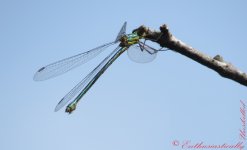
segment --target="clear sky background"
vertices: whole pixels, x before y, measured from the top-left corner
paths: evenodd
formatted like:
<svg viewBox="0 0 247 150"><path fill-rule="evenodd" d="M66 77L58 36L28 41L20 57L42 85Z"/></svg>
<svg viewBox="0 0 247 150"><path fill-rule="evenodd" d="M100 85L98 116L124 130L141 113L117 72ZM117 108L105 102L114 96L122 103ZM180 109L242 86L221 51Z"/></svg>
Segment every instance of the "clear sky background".
<svg viewBox="0 0 247 150"><path fill-rule="evenodd" d="M181 141L190 140L194 144L202 141L206 144L236 144L239 140L239 129L241 129L240 114L240 100L247 102L247 88L235 82L221 77L215 72L177 53L171 51L159 53L157 58L153 62L146 64L139 64L131 61L125 53L107 70L83 98L79 104L76 111L70 115L65 114L63 109L55 113L54 108L63 96L68 92L98 64L114 47L110 48L92 61L70 72L56 78L41 82L33 82L33 75L39 68L60 59L68 57L114 40L124 21L128 21L127 32L130 32L135 28L143 24L158 31L160 25L167 24L174 35L186 43L211 56L219 54L242 70L247 72L247 37L247 2L242 0L216 1L212 0L202 1L195 0L177 1L154 0L150 1L138 1L127 0L123 1L109 0L102 1L58 0L51 1L45 0L39 1L29 0L0 0L0 7L0 66L1 70L0 77L1 104L0 115L0 149L7 150L52 150L57 149L64 150L68 149L79 150L151 150L163 150L182 149L171 144L175 140Z"/></svg>

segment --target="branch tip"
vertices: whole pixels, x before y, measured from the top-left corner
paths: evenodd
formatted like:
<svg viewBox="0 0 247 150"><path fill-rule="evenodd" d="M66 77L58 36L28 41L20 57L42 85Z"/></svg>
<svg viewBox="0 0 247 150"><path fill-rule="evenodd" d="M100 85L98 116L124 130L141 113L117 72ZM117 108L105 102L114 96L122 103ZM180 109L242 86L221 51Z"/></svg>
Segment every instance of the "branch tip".
<svg viewBox="0 0 247 150"><path fill-rule="evenodd" d="M166 47L175 52L177 52L213 70L220 74L222 77L230 79L235 81L243 85L247 86L247 74L241 71L235 67L230 63L224 61L223 57L219 55L214 56L213 58L209 56L186 44L171 34L166 24L164 24L160 26L160 32L158 31L151 30L145 26L143 25L138 28L133 30L133 32L137 32L137 34L147 40L150 40L157 43L162 47Z"/></svg>

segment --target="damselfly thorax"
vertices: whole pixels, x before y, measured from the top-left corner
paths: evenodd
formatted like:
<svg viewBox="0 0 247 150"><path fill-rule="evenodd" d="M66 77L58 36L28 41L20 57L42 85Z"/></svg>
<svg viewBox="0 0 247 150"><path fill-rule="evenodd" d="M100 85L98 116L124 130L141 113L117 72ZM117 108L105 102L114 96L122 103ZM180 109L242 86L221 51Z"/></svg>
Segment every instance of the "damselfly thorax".
<svg viewBox="0 0 247 150"><path fill-rule="evenodd" d="M141 38L142 37L138 36L136 32L133 33L124 35L120 38L120 42L119 46L122 47L128 47L135 44L138 44Z"/></svg>

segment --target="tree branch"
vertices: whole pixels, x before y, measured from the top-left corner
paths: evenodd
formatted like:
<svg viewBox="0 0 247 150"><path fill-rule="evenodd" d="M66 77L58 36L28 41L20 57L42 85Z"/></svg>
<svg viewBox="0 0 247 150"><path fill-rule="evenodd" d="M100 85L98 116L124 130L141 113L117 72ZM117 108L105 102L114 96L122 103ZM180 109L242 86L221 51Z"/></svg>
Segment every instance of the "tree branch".
<svg viewBox="0 0 247 150"><path fill-rule="evenodd" d="M132 31L137 33L139 36L143 36L145 40L150 40L157 43L162 47L164 47L168 48L173 51L177 52L188 57L197 62L215 71L221 75L222 77L230 79L235 81L245 86L247 86L247 76L246 74L235 67L230 63L223 60L222 56L218 55L214 56L213 58L209 56L186 44L178 39L170 33L168 28L165 24L160 27L160 31L152 31L147 28L148 27L142 26Z"/></svg>

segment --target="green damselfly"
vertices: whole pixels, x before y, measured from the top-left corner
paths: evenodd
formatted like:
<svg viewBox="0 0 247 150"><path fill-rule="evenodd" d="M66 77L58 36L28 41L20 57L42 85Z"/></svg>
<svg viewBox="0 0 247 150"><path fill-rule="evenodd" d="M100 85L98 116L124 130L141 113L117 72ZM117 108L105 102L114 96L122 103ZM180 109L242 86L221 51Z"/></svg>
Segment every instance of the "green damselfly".
<svg viewBox="0 0 247 150"><path fill-rule="evenodd" d="M152 61L156 56L157 52L159 51L147 45L140 40L144 38L140 36L135 32L130 34L126 34L126 30L127 22L125 22L117 36L116 40L105 44L88 51L79 54L53 63L39 69L35 74L33 79L36 81L40 81L55 77L64 73L82 64L87 62L99 54L104 50L110 46L115 44L120 43L117 48L112 51L98 66L93 70L80 82L66 95L60 100L55 109L56 112L61 109L65 105L70 102L67 106L65 111L69 113L73 112L76 108L76 106L85 93L88 91L97 80L112 63L124 52L128 49L128 55L133 61L144 63Z"/></svg>

